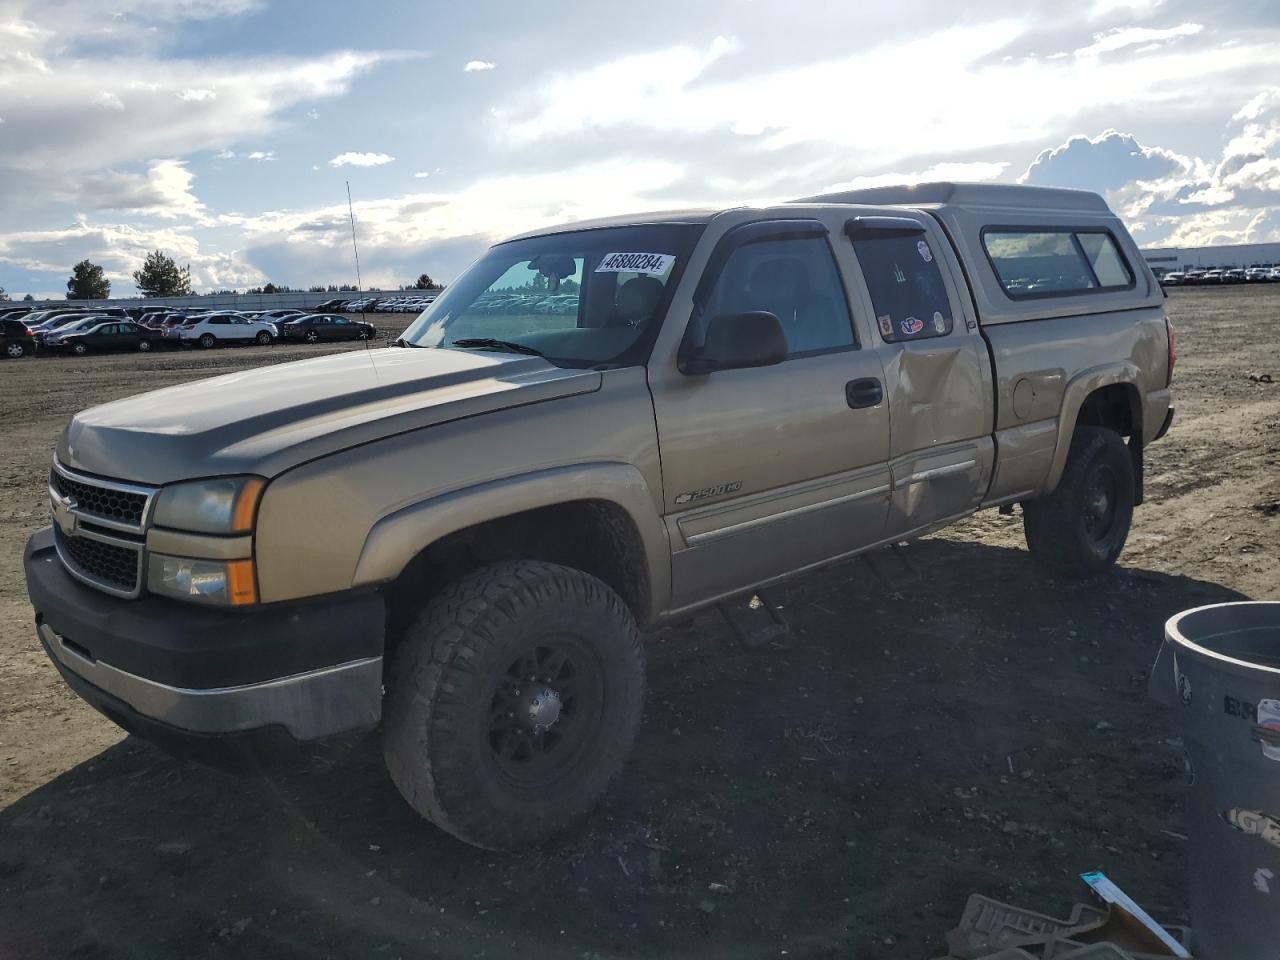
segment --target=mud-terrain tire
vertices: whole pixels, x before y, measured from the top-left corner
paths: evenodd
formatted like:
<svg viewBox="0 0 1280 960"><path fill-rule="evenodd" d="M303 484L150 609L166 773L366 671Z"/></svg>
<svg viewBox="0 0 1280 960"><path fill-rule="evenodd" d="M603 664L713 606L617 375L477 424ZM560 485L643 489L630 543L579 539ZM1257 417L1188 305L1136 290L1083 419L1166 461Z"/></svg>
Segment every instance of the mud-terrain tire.
<svg viewBox="0 0 1280 960"><path fill-rule="evenodd" d="M1116 432L1101 427L1081 426L1075 432L1060 483L1050 495L1023 504L1024 530L1027 545L1034 558L1054 573L1079 579L1095 576L1112 566L1123 549L1131 525L1134 503L1133 463L1126 444Z"/></svg>
<svg viewBox="0 0 1280 960"><path fill-rule="evenodd" d="M572 568L543 562L521 561L489 565L451 584L422 610L406 630L389 672L383 724L383 754L393 781L411 806L436 825L469 844L488 849L511 849L539 842L583 817L600 799L624 765L636 735L642 711L644 671L641 641L632 614L617 594L600 580Z"/></svg>

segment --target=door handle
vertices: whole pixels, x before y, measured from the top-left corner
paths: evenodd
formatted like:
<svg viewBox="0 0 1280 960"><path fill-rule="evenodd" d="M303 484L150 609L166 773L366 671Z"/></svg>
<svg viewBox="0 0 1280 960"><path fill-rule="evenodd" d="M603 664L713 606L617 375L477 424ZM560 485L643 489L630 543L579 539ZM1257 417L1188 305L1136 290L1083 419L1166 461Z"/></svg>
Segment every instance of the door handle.
<svg viewBox="0 0 1280 960"><path fill-rule="evenodd" d="M847 403L850 408L856 409L876 406L882 402L884 395L881 382L875 378L862 378L847 382L845 390Z"/></svg>

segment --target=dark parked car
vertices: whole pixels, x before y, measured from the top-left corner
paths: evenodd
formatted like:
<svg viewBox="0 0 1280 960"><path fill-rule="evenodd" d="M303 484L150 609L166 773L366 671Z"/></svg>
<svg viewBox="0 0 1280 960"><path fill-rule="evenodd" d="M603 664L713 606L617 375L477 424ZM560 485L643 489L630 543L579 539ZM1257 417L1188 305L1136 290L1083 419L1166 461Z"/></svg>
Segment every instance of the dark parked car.
<svg viewBox="0 0 1280 960"><path fill-rule="evenodd" d="M293 309L282 308L265 311L261 311L256 314L256 319L274 323L278 323L283 322L294 317L305 316L304 311Z"/></svg>
<svg viewBox="0 0 1280 960"><path fill-rule="evenodd" d="M149 314L154 313L162 313L169 312L172 308L162 305L144 305L124 308L119 308L119 316L141 321Z"/></svg>
<svg viewBox="0 0 1280 960"><path fill-rule="evenodd" d="M330 314L304 315L278 324L280 338L286 340L302 340L309 343L324 341L351 340L370 340L377 336L377 330L372 324Z"/></svg>
<svg viewBox="0 0 1280 960"><path fill-rule="evenodd" d="M320 313L334 312L343 310L346 306L348 301L340 298L336 298L320 302L314 309L315 312Z"/></svg>
<svg viewBox="0 0 1280 960"><path fill-rule="evenodd" d="M9 359L17 359L29 354L34 353L36 344L32 333L20 319L0 319L0 356Z"/></svg>
<svg viewBox="0 0 1280 960"><path fill-rule="evenodd" d="M141 325L132 321L110 321L93 327L89 330L68 335L54 343L49 344L48 348L83 355L90 352L100 352L121 350L148 351L164 341L161 332Z"/></svg>

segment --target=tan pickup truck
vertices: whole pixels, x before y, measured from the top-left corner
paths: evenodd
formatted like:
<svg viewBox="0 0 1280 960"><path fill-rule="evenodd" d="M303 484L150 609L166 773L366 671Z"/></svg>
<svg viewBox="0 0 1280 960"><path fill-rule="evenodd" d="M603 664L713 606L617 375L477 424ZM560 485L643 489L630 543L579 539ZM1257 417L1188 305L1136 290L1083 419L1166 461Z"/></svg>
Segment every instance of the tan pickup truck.
<svg viewBox="0 0 1280 960"><path fill-rule="evenodd" d="M501 849L536 840L582 816L623 766L642 712L642 631L715 604L741 618L746 599L791 576L934 530L981 509L1022 507L1030 554L1064 576L1098 575L1117 559L1142 492L1143 448L1170 426L1174 342L1159 287L1120 220L1092 193L1002 185L931 184L815 197L774 207L648 214L550 228L494 245L414 322L395 345L241 372L84 410L65 429L48 479L54 524L32 536L24 561L40 641L70 686L120 725L179 751L219 760L316 747L378 728L390 773L409 804L469 843Z"/></svg>

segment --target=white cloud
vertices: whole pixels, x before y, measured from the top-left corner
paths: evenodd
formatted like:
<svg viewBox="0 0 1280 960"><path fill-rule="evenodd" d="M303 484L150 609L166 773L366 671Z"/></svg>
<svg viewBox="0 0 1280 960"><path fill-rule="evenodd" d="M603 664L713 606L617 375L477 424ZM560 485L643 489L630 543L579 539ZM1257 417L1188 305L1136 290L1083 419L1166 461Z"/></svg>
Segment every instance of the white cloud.
<svg viewBox="0 0 1280 960"><path fill-rule="evenodd" d="M683 168L669 163L616 160L541 174L518 174L483 179L453 193L420 193L354 203L364 278L370 284L393 284L412 278L425 269L433 275L452 276L494 240L551 223L569 222L626 210L660 209L670 204L652 199L649 193L678 181ZM288 282L310 282L309 278L337 277L350 270L350 229L346 202L315 208L271 211L253 216L225 216L219 219L244 238L243 258L261 271Z"/></svg>
<svg viewBox="0 0 1280 960"><path fill-rule="evenodd" d="M123 173L111 170L66 179L62 184L53 184L48 188L50 199L70 204L81 210L100 210L127 211L134 216L156 217L164 220L187 219L202 223L210 223L205 206L192 192L194 177L184 161L173 159L158 159L151 162L144 174Z"/></svg>
<svg viewBox="0 0 1280 960"><path fill-rule="evenodd" d="M1248 101L1232 118L1232 135L1217 158L1186 157L1170 150L1144 146L1134 136L1110 130L1096 138L1074 137L1055 149L1043 151L1019 180L1026 182L1081 187L1104 192L1111 204L1129 224L1143 245L1188 246L1280 240L1280 87L1266 89Z"/></svg>
<svg viewBox="0 0 1280 960"><path fill-rule="evenodd" d="M345 152L334 157L328 161L329 165L335 167L351 166L362 167L370 167L384 165L393 161L394 157L385 153L369 152Z"/></svg>
<svg viewBox="0 0 1280 960"><path fill-rule="evenodd" d="M312 120L318 120L320 117L319 111L313 108L308 110L305 115Z"/></svg>
<svg viewBox="0 0 1280 960"><path fill-rule="evenodd" d="M487 71L495 69L496 63L480 60L471 60L466 63L463 68L464 72L474 72Z"/></svg>
<svg viewBox="0 0 1280 960"><path fill-rule="evenodd" d="M1074 51L1075 57L1095 57L1101 54L1114 52L1130 46L1145 45L1146 49L1154 49L1166 42L1196 35L1203 30L1203 25L1196 23L1184 23L1177 26L1163 29L1144 28L1138 27L1114 28L1110 31L1093 35L1094 42L1089 46L1080 48Z"/></svg>
<svg viewBox="0 0 1280 960"><path fill-rule="evenodd" d="M1164 149L1144 146L1131 135L1110 129L1096 137L1074 136L1059 146L1041 151L1018 179L1019 183L1072 187L1105 192L1136 180L1156 180L1176 174L1188 174L1194 163L1188 158Z"/></svg>
<svg viewBox="0 0 1280 960"><path fill-rule="evenodd" d="M275 159L274 151L255 150L247 154L247 158L256 161L267 161Z"/></svg>
<svg viewBox="0 0 1280 960"><path fill-rule="evenodd" d="M163 59L143 49L121 58L92 53L72 59L58 60L59 68L51 73L41 53L61 54L62 34L53 38L0 44L0 90L23 90L22 98L6 97L7 136L3 151L3 164L30 170L103 168L114 164L228 148L237 141L270 134L284 111L300 103L342 95L355 78L396 55L342 51L307 58L279 56L261 59L224 58L215 60ZM146 81L120 82L120 76L147 77ZM198 5L187 5L192 14L204 12ZM165 15L158 3L156 16Z"/></svg>
<svg viewBox="0 0 1280 960"><path fill-rule="evenodd" d="M430 177L430 171L418 171L413 174L414 178L419 179L424 179Z"/></svg>
<svg viewBox="0 0 1280 960"><path fill-rule="evenodd" d="M1140 15L1149 14L1165 4L1166 0L1095 0L1090 9L1088 14L1091 19L1113 16L1118 13L1123 13L1131 15Z"/></svg>
<svg viewBox="0 0 1280 960"><path fill-rule="evenodd" d="M577 139L596 144L607 131L621 131L629 138L704 137L731 132L757 141L752 148L765 152L804 144L812 156L837 154L853 168L883 168L920 154L966 154L998 144L1036 143L1056 134L1076 113L1086 108L1092 113L1158 111L1164 120L1204 103L1188 96L1189 77L1197 90L1213 90L1216 98L1245 98L1256 89L1256 79L1239 70L1242 63L1280 63L1280 32L1260 30L1233 50L1189 42L1168 46L1173 39L1192 40L1201 25L1187 24L1159 30L1131 28L1099 36L1083 57L999 59L1011 44L1029 37L1027 22L1007 20L921 33L901 43L871 47L854 54L781 67L750 70L750 56L741 42L721 37L700 47L675 46L551 76L504 103L505 116L489 121L511 148ZM1166 46L1137 58L1122 55L1127 46L1156 42ZM891 77L893 96L851 95L882 89ZM903 69L904 64L927 64L928 70ZM626 96L602 96L600 91L626 91ZM1121 56L1100 56L1103 50L1121 50Z"/></svg>
<svg viewBox="0 0 1280 960"><path fill-rule="evenodd" d="M882 186L923 183L938 181L983 181L994 180L1001 176L1010 163L1002 161L970 161L966 162L945 162L936 164L924 170L904 173L892 172L874 175L857 177L843 182L832 184L817 192L825 193L856 190Z"/></svg>
<svg viewBox="0 0 1280 960"><path fill-rule="evenodd" d="M196 288L239 287L262 282L263 276L232 254L202 253L198 240L188 232L178 228L143 229L129 224L95 223L81 217L72 226L45 230L26 230L0 235L0 261L26 270L65 274L73 263L86 258L103 266L117 293L122 295L132 285L131 272L141 266L150 250L161 249L183 265L190 265Z"/></svg>
<svg viewBox="0 0 1280 960"><path fill-rule="evenodd" d="M237 156L235 152L229 149L223 149L214 154L214 158L220 160L228 160L233 159Z"/></svg>

